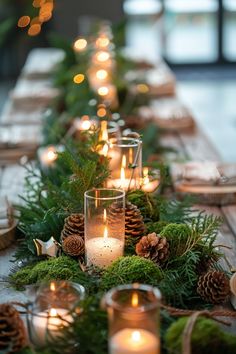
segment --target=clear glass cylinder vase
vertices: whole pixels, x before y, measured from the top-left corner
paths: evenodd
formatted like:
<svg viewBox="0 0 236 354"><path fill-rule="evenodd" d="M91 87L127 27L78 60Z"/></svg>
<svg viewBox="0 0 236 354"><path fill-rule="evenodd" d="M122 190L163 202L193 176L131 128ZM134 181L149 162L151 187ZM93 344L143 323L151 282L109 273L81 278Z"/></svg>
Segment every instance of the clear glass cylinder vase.
<svg viewBox="0 0 236 354"><path fill-rule="evenodd" d="M160 291L156 288L147 285L137 284L130 285L123 285L112 289L105 295L104 300L108 312L109 322L109 354L160 354L160 340L159 317L159 311L161 296Z"/></svg>
<svg viewBox="0 0 236 354"><path fill-rule="evenodd" d="M49 283L42 284L37 291L34 299L30 305L27 315L27 319L28 331L30 340L35 347L40 348L46 347L49 342L62 335L61 331L66 327L70 326L74 321L75 316L80 314L83 310L79 303L85 298L85 291L84 287L78 284L67 281L52 281Z"/></svg>
<svg viewBox="0 0 236 354"><path fill-rule="evenodd" d="M92 265L101 268L106 268L119 257L123 255L124 250L125 230L125 194L123 190L109 189L101 188L103 189L96 189L85 192L84 210L85 216L85 248L87 265Z"/></svg>
<svg viewBox="0 0 236 354"><path fill-rule="evenodd" d="M107 182L107 187L119 188L126 191L130 190L139 189L141 181L142 175L142 140L128 137L122 137L117 139L115 138L109 140L108 149L108 157L110 160L109 165L111 173L109 178Z"/></svg>

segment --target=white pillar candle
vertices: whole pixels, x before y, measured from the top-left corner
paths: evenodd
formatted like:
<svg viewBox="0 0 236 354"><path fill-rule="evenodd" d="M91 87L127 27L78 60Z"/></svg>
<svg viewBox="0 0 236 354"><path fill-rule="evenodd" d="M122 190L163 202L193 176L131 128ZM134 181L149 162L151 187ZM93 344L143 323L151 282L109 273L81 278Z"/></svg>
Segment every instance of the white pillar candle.
<svg viewBox="0 0 236 354"><path fill-rule="evenodd" d="M160 354L160 346L159 341L156 336L152 333L146 330L142 329L137 329L128 328L121 330L114 334L111 338L109 344L109 353L112 354Z"/></svg>
<svg viewBox="0 0 236 354"><path fill-rule="evenodd" d="M48 312L40 312L33 316L33 337L35 342L42 346L51 338L55 338L56 336L60 335L60 331L63 327L67 327L71 323L73 322L73 318L68 312L68 310L59 308L53 308Z"/></svg>
<svg viewBox="0 0 236 354"><path fill-rule="evenodd" d="M121 189L125 191L129 190L127 189L133 190L138 188L135 178L130 181L130 179L124 179L120 178L122 179L109 179L107 182L107 188L110 188Z"/></svg>
<svg viewBox="0 0 236 354"><path fill-rule="evenodd" d="M104 268L107 267L114 261L119 257L123 255L123 250L124 244L121 240L111 237L96 237L86 241L86 250L87 262L92 264L100 268Z"/></svg>

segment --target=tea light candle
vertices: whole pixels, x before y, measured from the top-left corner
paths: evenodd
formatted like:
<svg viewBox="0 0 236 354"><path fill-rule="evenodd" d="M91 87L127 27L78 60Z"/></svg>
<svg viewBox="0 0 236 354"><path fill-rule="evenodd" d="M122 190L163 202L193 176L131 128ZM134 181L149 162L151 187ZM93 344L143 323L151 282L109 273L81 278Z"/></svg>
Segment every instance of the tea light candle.
<svg viewBox="0 0 236 354"><path fill-rule="evenodd" d="M143 170L143 177L141 185L142 185L141 188L144 192L150 193L154 192L157 188L159 184L159 180L157 178L151 181L150 180L149 175L148 177L148 172L149 172L147 167L144 167Z"/></svg>
<svg viewBox="0 0 236 354"><path fill-rule="evenodd" d="M119 331L112 336L109 343L109 353L112 354L159 354L160 348L159 342L156 336L152 333L146 330L142 329L125 328L125 329Z"/></svg>
<svg viewBox="0 0 236 354"><path fill-rule="evenodd" d="M40 312L36 315L33 316L33 321L34 333L35 341L39 343L42 347L46 343L47 339L54 338L60 334L60 330L64 327L66 327L73 322L73 318L68 312L68 310L59 308L53 308L46 312Z"/></svg>

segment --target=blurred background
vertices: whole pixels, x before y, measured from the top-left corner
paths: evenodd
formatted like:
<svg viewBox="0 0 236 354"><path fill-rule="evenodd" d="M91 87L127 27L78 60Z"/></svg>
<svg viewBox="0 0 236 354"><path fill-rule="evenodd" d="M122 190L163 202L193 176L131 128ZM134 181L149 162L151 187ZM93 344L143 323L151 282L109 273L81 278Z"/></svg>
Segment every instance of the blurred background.
<svg viewBox="0 0 236 354"><path fill-rule="evenodd" d="M52 19L43 26L41 33L37 36L28 36L26 30L17 27L17 20L24 15L30 15L34 10L31 0L0 0L0 106L7 94L25 61L28 53L32 48L50 46L49 35L53 31L62 36L73 40L79 35L84 33L89 25L89 17L99 17L108 19L114 23L126 20L126 44L136 55L150 58L154 61L162 56L174 71L178 80L179 94L190 107L209 137L218 148L223 158L229 161L236 160L236 154L233 148L236 137L236 108L234 103L236 88L236 0L104 0L54 0L55 6Z"/></svg>

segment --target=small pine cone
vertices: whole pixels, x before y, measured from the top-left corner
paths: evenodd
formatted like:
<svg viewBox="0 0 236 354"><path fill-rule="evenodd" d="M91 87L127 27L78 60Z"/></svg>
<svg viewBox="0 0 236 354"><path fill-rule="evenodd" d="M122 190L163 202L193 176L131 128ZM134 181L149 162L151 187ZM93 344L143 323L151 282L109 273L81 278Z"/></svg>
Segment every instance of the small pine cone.
<svg viewBox="0 0 236 354"><path fill-rule="evenodd" d="M146 235L148 236L143 236L140 241L136 244L136 254L142 257L151 259L154 262L158 264L164 263L167 259L169 255L169 244L166 238L165 237L161 237L154 232L153 233Z"/></svg>
<svg viewBox="0 0 236 354"><path fill-rule="evenodd" d="M208 272L199 277L197 288L197 292L202 298L204 300L207 302L214 304L218 304L223 303L227 300L230 294L230 289L229 280L227 276L222 272L214 270L210 271L208 271Z"/></svg>
<svg viewBox="0 0 236 354"><path fill-rule="evenodd" d="M19 313L12 305L8 304L0 304L0 353L15 353L19 351L24 348L27 344L25 327L21 318L20 317Z"/></svg>
<svg viewBox="0 0 236 354"><path fill-rule="evenodd" d="M66 237L62 243L62 248L65 253L70 256L81 256L84 254L85 248L84 239L76 234L74 235L70 235L67 237Z"/></svg>
<svg viewBox="0 0 236 354"><path fill-rule="evenodd" d="M74 213L67 217L64 221L64 225L63 229L61 233L61 239L62 243L69 235L73 235L82 236L80 237L84 238L84 215L79 213L78 214Z"/></svg>

